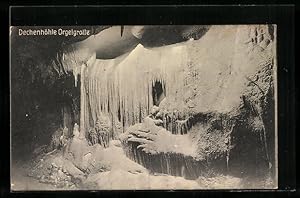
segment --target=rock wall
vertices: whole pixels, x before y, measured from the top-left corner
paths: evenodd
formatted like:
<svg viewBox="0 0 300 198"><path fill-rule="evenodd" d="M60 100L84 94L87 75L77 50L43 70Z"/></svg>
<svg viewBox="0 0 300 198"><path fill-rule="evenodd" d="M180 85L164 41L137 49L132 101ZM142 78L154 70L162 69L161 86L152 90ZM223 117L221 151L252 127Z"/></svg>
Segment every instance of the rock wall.
<svg viewBox="0 0 300 198"><path fill-rule="evenodd" d="M254 25L252 26L213 26L201 39L184 43L188 55L187 64L182 70L184 81L183 87L175 89L177 96L171 97L166 94L166 98L159 106L162 119L162 126L174 134L188 135L192 142L197 145L197 157L206 159L205 164L211 167L215 164L221 165L215 170L242 177L265 177L269 176L276 177L275 122L274 84L276 83L276 26L268 25ZM143 151L135 148L146 143L137 140L134 144L129 143L129 148L133 149L132 154L128 154L132 159L142 164L144 163L142 159L148 157L132 157L142 155ZM162 152L158 150L157 157L165 155L174 160L181 157L174 151ZM157 163L165 164L167 160L162 160ZM184 123L184 127L178 131L178 127ZM159 172L167 172L162 169L155 169ZM132 135L131 129L126 132ZM160 166L152 164L150 167ZM186 163L185 158L181 163ZM200 161L194 158L194 162Z"/></svg>

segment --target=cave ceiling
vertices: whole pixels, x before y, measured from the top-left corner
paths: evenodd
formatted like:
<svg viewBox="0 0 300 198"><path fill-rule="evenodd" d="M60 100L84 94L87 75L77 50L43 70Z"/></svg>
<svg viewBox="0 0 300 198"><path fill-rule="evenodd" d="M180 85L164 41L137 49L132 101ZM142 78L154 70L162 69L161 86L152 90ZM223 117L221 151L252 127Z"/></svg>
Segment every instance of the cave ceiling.
<svg viewBox="0 0 300 198"><path fill-rule="evenodd" d="M145 26L69 26L68 29L73 29L77 30L84 29L88 29L92 32L90 36L43 36L11 36L11 48L15 50L11 52L11 56L16 58L11 70L20 70L20 72L24 69L30 71L33 79L36 79L36 76L44 81L50 79L47 83L55 81L66 73L63 69L61 60L63 56L63 51L70 49L75 51L83 48L87 48L92 52L96 52L96 57L99 59L112 59L129 52L139 44L142 44L145 48L150 48L173 44L185 41L189 39L198 39L207 32L210 26L200 25L193 26L179 25L164 25L160 26L156 25L149 25ZM40 27L42 26L28 26L21 29L31 29L58 28L54 26ZM18 27L13 27L9 30L11 35L18 35Z"/></svg>

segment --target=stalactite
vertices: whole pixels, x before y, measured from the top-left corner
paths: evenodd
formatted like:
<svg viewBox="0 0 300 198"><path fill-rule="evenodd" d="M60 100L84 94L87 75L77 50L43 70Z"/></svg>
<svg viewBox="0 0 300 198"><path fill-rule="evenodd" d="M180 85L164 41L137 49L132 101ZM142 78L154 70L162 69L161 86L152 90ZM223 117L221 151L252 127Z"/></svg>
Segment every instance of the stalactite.
<svg viewBox="0 0 300 198"><path fill-rule="evenodd" d="M74 82L74 86L77 87L78 79L79 72L78 71L78 67L75 67L73 70Z"/></svg>
<svg viewBox="0 0 300 198"><path fill-rule="evenodd" d="M84 63L81 67L81 75L80 73L81 78L80 95L81 99L80 97L80 132L81 136L82 134L85 130L85 117L86 115L85 110L86 100L86 96L84 82L85 82L84 79L84 71L86 66L85 65Z"/></svg>
<svg viewBox="0 0 300 198"><path fill-rule="evenodd" d="M187 58L187 54L184 45L179 45L168 48L160 48L152 50L145 49L140 43L132 52L125 56L109 60L98 60L90 61L87 70L81 67L81 76L86 75L86 84L82 83L81 109L85 109L85 106L90 107L90 112L86 110L82 111L81 120L81 131L87 131L89 126L85 125L90 122L95 124L96 120L102 115L111 115L112 120L120 120L124 130L128 127L143 120L144 117L148 115L153 105L153 101L152 90L156 82L161 83L163 91L166 97L175 98L181 94L179 92L183 90L183 81L182 72L183 68L186 64ZM88 94L88 97L84 94Z"/></svg>

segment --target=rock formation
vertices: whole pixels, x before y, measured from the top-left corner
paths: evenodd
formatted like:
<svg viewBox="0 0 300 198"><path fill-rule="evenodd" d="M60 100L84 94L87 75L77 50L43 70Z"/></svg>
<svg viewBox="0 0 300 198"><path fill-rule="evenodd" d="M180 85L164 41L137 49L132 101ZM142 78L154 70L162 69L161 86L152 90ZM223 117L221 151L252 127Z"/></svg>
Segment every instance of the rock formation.
<svg viewBox="0 0 300 198"><path fill-rule="evenodd" d="M115 141L120 140L122 148L128 158L144 167L143 174L148 171L152 174L156 173L182 177L195 180L199 178L223 174L241 178L273 178L272 188L276 186L277 174L275 115L276 79L276 25L226 25L206 27L186 29L182 33L187 40L170 45L155 47L146 47L140 43L127 53L112 59L97 59L96 53L87 48L65 51L62 60L63 70L74 76L74 86L80 88L80 105L79 120L71 119L74 126L73 135L66 144L60 134L53 142L55 149L61 145L67 145L63 150L65 159L69 160L80 171L86 173L113 170L115 159L107 165L103 160L110 159L106 152L116 149ZM131 29L135 39L145 39L144 34L147 28L138 27Z"/></svg>
<svg viewBox="0 0 300 198"><path fill-rule="evenodd" d="M117 121L122 123L123 131L127 130L131 126L142 122L148 115L152 116L158 112L150 112L154 105L159 105L159 118L153 120L157 125L164 128L174 134L187 135L198 145L197 151L199 156L224 160L224 165L231 170L236 164L240 168L239 172L243 174L252 166L256 167L260 164L268 170L274 165L275 159L270 158L274 153L274 128L268 122L274 122L272 111L274 112L274 70L276 58L275 45L275 27L270 25L242 26L212 26L201 39L162 47L147 49L140 44L129 53L115 59L105 60L95 59L94 55L87 61L86 68L81 69L82 102L81 115L81 130L87 132L89 128L94 126L102 114L110 117L112 126ZM251 150L251 144L256 146L257 151ZM136 140L143 145L139 148L144 147L142 141ZM158 99L162 94L164 99ZM245 151L245 157L240 153ZM161 89L158 97L158 89ZM162 129L156 128L156 132Z"/></svg>

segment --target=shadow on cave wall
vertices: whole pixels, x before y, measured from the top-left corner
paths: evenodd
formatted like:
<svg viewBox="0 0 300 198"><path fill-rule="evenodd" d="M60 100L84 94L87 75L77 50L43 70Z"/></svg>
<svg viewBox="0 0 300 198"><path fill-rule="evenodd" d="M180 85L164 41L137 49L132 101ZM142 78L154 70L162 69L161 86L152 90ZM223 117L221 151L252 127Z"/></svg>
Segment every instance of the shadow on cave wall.
<svg viewBox="0 0 300 198"><path fill-rule="evenodd" d="M57 130L66 126L69 130L69 135L71 135L73 126L75 122L79 122L78 111L79 113L79 90L73 87L74 81L73 77L71 75L57 81L50 88L40 83L32 83L29 87L24 87L22 93L12 88L11 95L12 99L11 104L11 133L12 155L13 159L24 158L30 158L30 154L37 148L40 146L49 144L52 134ZM15 86L13 82L11 86Z"/></svg>
<svg viewBox="0 0 300 198"><path fill-rule="evenodd" d="M265 98L266 100L262 104L263 112L261 116L258 116L258 113L249 100L244 99L244 106L242 107L240 116L236 123L235 127L233 128L231 141L234 146L230 151L229 170L230 173L235 176L242 177L246 176L255 178L264 177L270 177L275 178L275 140L274 111L274 101L272 93L269 91Z"/></svg>
<svg viewBox="0 0 300 198"><path fill-rule="evenodd" d="M166 97L166 94L164 90L165 90L165 86L163 89L163 86L161 82L155 81L154 86L152 88L153 103L154 105L159 106L160 102Z"/></svg>

